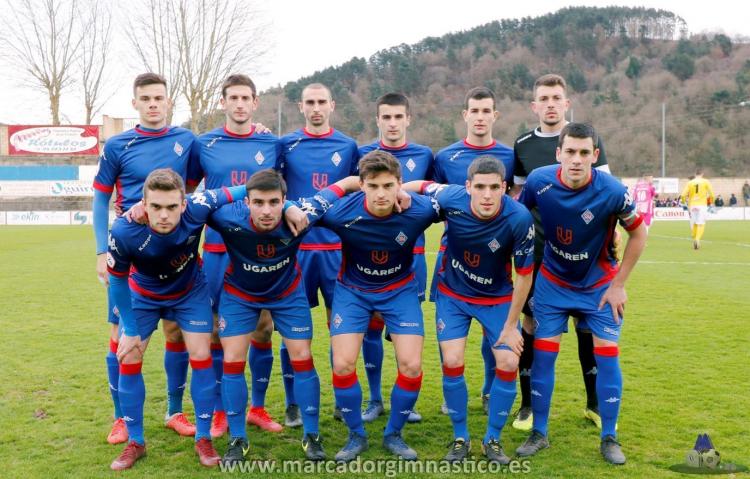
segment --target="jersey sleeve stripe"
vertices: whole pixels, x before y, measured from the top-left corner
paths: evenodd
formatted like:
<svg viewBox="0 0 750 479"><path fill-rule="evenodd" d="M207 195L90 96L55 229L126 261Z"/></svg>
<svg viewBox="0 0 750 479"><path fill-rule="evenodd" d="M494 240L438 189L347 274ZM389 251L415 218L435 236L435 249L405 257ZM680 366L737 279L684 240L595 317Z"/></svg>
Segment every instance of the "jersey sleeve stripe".
<svg viewBox="0 0 750 479"><path fill-rule="evenodd" d="M515 269L516 273L524 276L532 273L534 268L533 264L527 267L520 267L522 268L516 267Z"/></svg>
<svg viewBox="0 0 750 479"><path fill-rule="evenodd" d="M625 228L627 232L628 231L632 231L636 229L643 221L643 216L639 214L635 213L635 219L633 219L630 223L630 224L625 223L624 229Z"/></svg>
<svg viewBox="0 0 750 479"><path fill-rule="evenodd" d="M112 185L105 185L94 180L93 184L93 188L94 188L104 193L111 194L114 190L114 186Z"/></svg>
<svg viewBox="0 0 750 479"><path fill-rule="evenodd" d="M300 245L299 250L306 251L324 251L341 250L341 242L337 243L328 244L322 243L304 243Z"/></svg>
<svg viewBox="0 0 750 479"><path fill-rule="evenodd" d="M341 189L341 188L334 184L329 187L330 190L340 198L341 198L345 195L345 191Z"/></svg>
<svg viewBox="0 0 750 479"><path fill-rule="evenodd" d="M123 272L121 271L117 271L109 267L107 267L107 271L111 274L118 277L124 277L128 276L129 272L127 271Z"/></svg>

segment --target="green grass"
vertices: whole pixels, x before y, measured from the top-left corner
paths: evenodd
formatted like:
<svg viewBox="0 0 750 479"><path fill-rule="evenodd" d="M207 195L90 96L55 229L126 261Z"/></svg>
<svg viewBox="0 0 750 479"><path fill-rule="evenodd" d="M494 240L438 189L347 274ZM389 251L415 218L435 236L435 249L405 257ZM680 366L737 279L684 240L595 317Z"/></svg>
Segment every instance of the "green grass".
<svg viewBox="0 0 750 479"><path fill-rule="evenodd" d="M702 250L692 251L685 222L662 222L652 228L647 250L628 283L629 301L621 346L625 388L618 432L629 462L619 469L606 465L598 455L598 431L583 418L584 395L574 336L566 335L558 364L550 427L551 448L530 460L530 477L673 477L667 466L682 461L698 433L709 432L722 458L750 464L748 424L750 371L748 364L750 290L750 222L713 222L708 225ZM122 447L105 444L111 413L104 361L109 330L104 317L106 294L95 278L92 233L88 227L1 227L0 232L0 319L2 335L0 365L0 477L91 477L114 476L107 467ZM164 477L221 476L220 472L203 470L194 457L191 439L180 438L163 427L166 394L162 358L162 334L157 332L144 364L147 389L145 419L149 456L125 475L129 477ZM423 424L406 426L405 437L424 459L440 459L452 435L449 419L437 412L442 401L441 378L436 349L433 304L425 303L426 342L424 352L424 384L417 408L425 418ZM322 310L315 310L315 360L321 377L322 401L321 431L330 457L345 441L346 427L331 419L332 393L327 357L328 343ZM470 392L470 427L477 455L485 426L479 395L483 370L479 352L480 328L473 328L467 355L466 373ZM298 429L273 435L250 428L251 458L293 460L301 456ZM279 419L283 414L283 391L277 358L267 401L270 412ZM368 426L371 447L363 459L388 458L380 445L385 419ZM384 392L387 398L395 375L392 350L387 349L384 370ZM507 426L502 443L512 451L526 436ZM434 251L440 227L430 230L428 250ZM226 448L224 439L216 442L220 453ZM366 393L365 374L360 362L360 373Z"/></svg>

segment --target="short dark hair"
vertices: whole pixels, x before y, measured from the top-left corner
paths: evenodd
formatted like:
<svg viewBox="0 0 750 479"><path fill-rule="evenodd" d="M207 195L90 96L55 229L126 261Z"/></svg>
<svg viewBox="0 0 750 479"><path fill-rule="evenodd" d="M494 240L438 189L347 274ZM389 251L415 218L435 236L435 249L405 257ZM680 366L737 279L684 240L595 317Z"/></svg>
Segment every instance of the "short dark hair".
<svg viewBox="0 0 750 479"><path fill-rule="evenodd" d="M408 98L404 94L395 92L390 92L392 93L387 93L379 97L376 102L376 115L379 116L379 109L381 105L398 106L404 106L407 115L411 114L410 113L410 106Z"/></svg>
<svg viewBox="0 0 750 479"><path fill-rule="evenodd" d="M702 167L697 167L695 171L695 175L703 175L704 172Z"/></svg>
<svg viewBox="0 0 750 479"><path fill-rule="evenodd" d="M470 99L480 100L488 98L492 99L493 107L494 111L496 104L496 97L494 93L490 88L484 87L474 87L467 92L464 101L465 108L468 109L468 104Z"/></svg>
<svg viewBox="0 0 750 479"><path fill-rule="evenodd" d="M300 99L301 101L305 91L309 89L323 89L328 93L329 99L332 99L332 94L330 88L329 88L325 85L321 83L312 83L305 86L302 90L300 94Z"/></svg>
<svg viewBox="0 0 750 479"><path fill-rule="evenodd" d="M249 196L250 190L267 191L279 191L282 193L282 197L286 195L287 189L287 185L280 172L270 168L256 172L251 176L246 183L246 189Z"/></svg>
<svg viewBox="0 0 750 479"><path fill-rule="evenodd" d="M147 177L144 183L143 190L143 196L145 199L147 191L172 191L179 190L183 198L185 195L185 186L182 178L177 172L170 168L160 168L152 171Z"/></svg>
<svg viewBox="0 0 750 479"><path fill-rule="evenodd" d="M565 137L569 136L571 137L580 139L591 138L595 149L599 147L599 138L594 128L590 125L582 123L568 123L561 132L558 141L558 147L562 147Z"/></svg>
<svg viewBox="0 0 750 479"><path fill-rule="evenodd" d="M565 79L560 75L551 73L543 75L536 79L533 89L533 94L536 98L536 92L538 87L543 86L552 87L557 86L561 86L566 94L567 92L567 85Z"/></svg>
<svg viewBox="0 0 750 479"><path fill-rule="evenodd" d="M229 87L236 86L248 86L252 91L252 96L255 97L257 92L255 84L249 76L242 74L233 74L228 76L225 80L222 85L222 97L226 99L226 91Z"/></svg>
<svg viewBox="0 0 750 479"><path fill-rule="evenodd" d="M506 171L505 171L505 165L494 156L490 155L481 155L472 161L467 170L467 179L471 182L476 174L497 174L504 180Z"/></svg>
<svg viewBox="0 0 750 479"><path fill-rule="evenodd" d="M151 72L139 74L135 79L133 85L133 91L135 95L136 88L154 84L160 84L164 85L165 89L167 88L167 82L165 78L161 75Z"/></svg>
<svg viewBox="0 0 750 479"><path fill-rule="evenodd" d="M381 150L373 150L360 159L358 165L360 179L364 180L369 177L377 176L381 173L388 173L393 174L396 178L401 179L401 167L399 161L389 152Z"/></svg>

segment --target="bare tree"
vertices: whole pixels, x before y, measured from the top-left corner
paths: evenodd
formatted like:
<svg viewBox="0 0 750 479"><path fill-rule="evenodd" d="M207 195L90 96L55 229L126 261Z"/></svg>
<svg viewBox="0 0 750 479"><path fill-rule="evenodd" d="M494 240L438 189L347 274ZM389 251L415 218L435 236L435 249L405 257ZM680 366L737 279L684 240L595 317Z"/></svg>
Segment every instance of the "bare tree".
<svg viewBox="0 0 750 479"><path fill-rule="evenodd" d="M3 33L0 37L0 47L13 67L23 73L25 83L32 87L43 91L48 95L53 126L60 124L60 99L63 91L74 82L72 69L81 40L74 27L74 21L78 13L77 0L3 0L3 9L5 13L2 15Z"/></svg>
<svg viewBox="0 0 750 479"><path fill-rule="evenodd" d="M152 12L149 18L141 17L128 34L130 42L146 68L165 75L169 81L171 98L175 98L175 92L180 94L190 110L190 128L197 132L201 118L216 108L219 96L217 92L224 79L232 73L260 67L270 48L269 37L270 25L261 20L262 16L257 0L142 0L148 5L137 9Z"/></svg>
<svg viewBox="0 0 750 479"><path fill-rule="evenodd" d="M80 24L82 35L80 54L78 58L86 119L86 124L91 124L94 114L98 113L106 101L113 95L114 91L102 98L106 89L107 78L106 71L108 56L110 49L112 15L105 3L92 0L88 0L88 15L81 17Z"/></svg>

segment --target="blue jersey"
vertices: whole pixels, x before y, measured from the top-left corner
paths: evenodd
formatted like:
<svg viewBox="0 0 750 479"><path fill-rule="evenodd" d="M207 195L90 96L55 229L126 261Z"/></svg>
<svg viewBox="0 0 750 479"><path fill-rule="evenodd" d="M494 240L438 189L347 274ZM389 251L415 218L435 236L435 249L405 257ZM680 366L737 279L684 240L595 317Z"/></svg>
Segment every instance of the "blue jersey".
<svg viewBox="0 0 750 479"><path fill-rule="evenodd" d="M383 217L373 216L366 207L365 194L360 192L349 196L332 207L325 215L319 224L330 228L342 238L342 264L338 279L342 284L367 292L381 292L397 288L409 282L414 276L412 269L414 257L413 248L418 238L429 225L440 220L440 208L435 200L412 193L412 206L404 212Z"/></svg>
<svg viewBox="0 0 750 479"><path fill-rule="evenodd" d="M642 219L638 214L626 187L610 174L594 169L589 183L575 190L568 187L561 180L561 165L553 165L535 169L529 176L519 199L529 209L537 207L545 233L545 245L540 272L551 281L557 284L576 289L591 289L609 283L619 269L613 239L617 219L629 231L638 227Z"/></svg>
<svg viewBox="0 0 750 479"><path fill-rule="evenodd" d="M513 292L511 259L518 274L525 275L533 272L534 229L532 217L526 207L504 194L500 209L496 215L488 219L480 219L471 210L471 197L464 186L428 184L423 193L436 199L449 226L447 230L447 247L438 272L439 283L438 288L442 293L469 303L491 305L510 301Z"/></svg>
<svg viewBox="0 0 750 479"><path fill-rule="evenodd" d="M243 197L243 188L234 188L232 192L226 188L216 190L209 190L187 196L187 207L175 229L167 234L157 233L147 225L129 222L124 218L118 218L114 223L109 235L107 261L108 270L112 275L122 277L130 274L129 282L131 290L150 298L160 300L176 299L186 294L202 273L199 266L199 255L198 251L201 231L210 214L233 200L232 193L238 197Z"/></svg>
<svg viewBox="0 0 750 479"><path fill-rule="evenodd" d="M377 141L370 144L359 147L359 152L362 157L368 153L375 150L381 150L391 153L399 162L401 166L402 180L404 183L417 180L431 180L434 173L434 159L432 151L429 147L423 145L412 143L407 143L401 147L395 148L384 145L381 141ZM415 246L414 252L418 254L424 254L425 250L425 237L421 234Z"/></svg>
<svg viewBox="0 0 750 479"><path fill-rule="evenodd" d="M514 160L512 148L493 140L492 144L485 147L480 147L469 144L465 139L457 142L439 151L435 157L435 168L434 179L437 183L464 185L467 178L467 170L472 161L482 155L492 155L503 163L505 167L505 180L508 185L512 185Z"/></svg>
<svg viewBox="0 0 750 479"><path fill-rule="evenodd" d="M258 231L251 220L249 207L243 202L237 202L223 207L213 214L208 223L219 232L224 240L230 260L230 266L225 276L225 288L236 296L252 301L268 301L283 298L296 289L301 277L296 257L297 251L305 235L339 197L343 196L343 191L334 185L317 193L313 197L301 200L298 205L307 215L310 221L310 227L295 238L283 219L272 231Z"/></svg>
<svg viewBox="0 0 750 479"><path fill-rule="evenodd" d="M160 168L170 168L176 171L188 185L197 185L200 181L195 164L191 161L191 151L197 138L191 131L178 127L166 127L160 130L151 130L136 126L135 128L121 133L109 139L105 144L99 163L99 168L93 183L94 188L109 195L117 188L116 204L125 211L142 199L142 190L146 177L154 170Z"/></svg>
<svg viewBox="0 0 750 479"><path fill-rule="evenodd" d="M204 177L205 189L215 189L224 186L233 186L244 185L251 175L261 170L271 168L280 169L279 159L281 146L276 136L269 134L258 134L254 130L246 135L240 135L229 132L225 127L219 127L198 137L197 143L192 153L198 166L199 177ZM204 251L222 253L226 251L221 236L215 231L210 228L206 228L204 244Z"/></svg>
<svg viewBox="0 0 750 479"><path fill-rule="evenodd" d="M320 190L348 176L356 174L359 155L357 146L354 140L332 128L327 134L314 135L302 128L281 138L282 148L282 171L287 184L287 197L291 200L311 197ZM321 228L313 228L303 241L300 250L340 250L340 239L331 231Z"/></svg>

